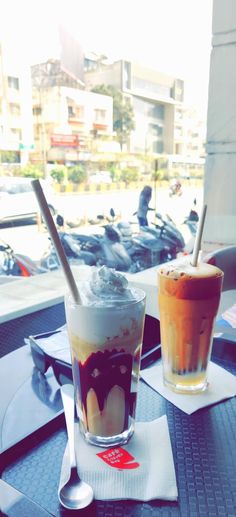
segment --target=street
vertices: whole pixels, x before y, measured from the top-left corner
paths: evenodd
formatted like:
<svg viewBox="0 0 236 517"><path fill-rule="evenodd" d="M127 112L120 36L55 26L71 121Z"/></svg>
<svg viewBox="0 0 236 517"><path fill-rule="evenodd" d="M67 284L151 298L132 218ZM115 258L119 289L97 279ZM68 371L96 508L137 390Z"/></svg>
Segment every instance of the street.
<svg viewBox="0 0 236 517"><path fill-rule="evenodd" d="M59 211L64 217L66 221L87 221L87 224L79 227L79 231L85 233L87 232L92 233L97 231L97 227L88 223L89 220L96 220L96 216L99 214L109 215L110 208L112 207L122 220L136 223L137 219L133 214L137 210L139 190L128 190L124 191L108 192L90 194L88 193L58 195L58 207ZM189 239L189 231L183 223L193 205L194 197L197 201L196 207L199 214L201 212L203 189L199 187L184 187L182 196L178 197L177 196L169 197L168 189L159 189L153 195L149 206L154 208L163 215L168 214L180 228L186 241ZM16 226L2 227L0 230L0 238L11 246L15 252L25 254L35 261L39 261L43 254L47 249L49 244L48 234L43 224L22 224ZM154 221L154 212L149 212L148 216L149 224Z"/></svg>

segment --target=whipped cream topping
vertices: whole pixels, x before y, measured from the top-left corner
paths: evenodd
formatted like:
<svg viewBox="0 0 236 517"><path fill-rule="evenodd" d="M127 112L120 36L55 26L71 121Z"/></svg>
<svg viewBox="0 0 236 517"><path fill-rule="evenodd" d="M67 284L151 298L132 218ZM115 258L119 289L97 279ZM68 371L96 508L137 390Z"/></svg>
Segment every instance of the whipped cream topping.
<svg viewBox="0 0 236 517"><path fill-rule="evenodd" d="M66 297L65 302L67 325L74 356L84 362L90 354L104 348L108 350L116 348L130 351L133 353L140 344L142 337L143 320L145 307L145 293L141 290L137 288L128 286L128 282L125 276L103 265L101 268L91 268L91 276L78 284L82 304L75 303L69 292Z"/></svg>
<svg viewBox="0 0 236 517"><path fill-rule="evenodd" d="M125 276L113 269L107 267L107 266L98 267L91 268L91 275L89 279L79 284L79 290L83 306L84 305L93 305L108 306L124 304L128 301L137 301L137 294L136 290L129 287L128 285L128 281Z"/></svg>

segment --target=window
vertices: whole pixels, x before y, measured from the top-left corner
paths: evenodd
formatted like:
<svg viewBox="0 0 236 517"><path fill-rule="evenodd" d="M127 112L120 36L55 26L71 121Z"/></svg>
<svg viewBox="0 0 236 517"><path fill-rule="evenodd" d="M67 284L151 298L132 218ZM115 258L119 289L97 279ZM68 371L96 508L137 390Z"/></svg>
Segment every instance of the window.
<svg viewBox="0 0 236 517"><path fill-rule="evenodd" d="M22 135L21 129L15 128L11 128L11 134L15 137L16 137L17 140L21 140L21 133Z"/></svg>
<svg viewBox="0 0 236 517"><path fill-rule="evenodd" d="M168 86L163 84L163 85L138 77L133 77L132 86L133 84L133 89L142 90L148 92L149 95L159 96L168 98L171 97L171 87Z"/></svg>
<svg viewBox="0 0 236 517"><path fill-rule="evenodd" d="M83 106L78 106L74 104L72 105L68 105L68 116L69 118L73 118L81 120L83 119L84 111L84 110Z"/></svg>
<svg viewBox="0 0 236 517"><path fill-rule="evenodd" d="M162 141L155 141L157 142L153 142L153 152L158 153L163 153L164 147L164 145Z"/></svg>
<svg viewBox="0 0 236 517"><path fill-rule="evenodd" d="M157 124L149 124L149 131L152 135L157 136L159 137L163 135L163 127Z"/></svg>
<svg viewBox="0 0 236 517"><path fill-rule="evenodd" d="M123 87L126 89L130 89L131 87L131 63L130 63L126 61L124 62L123 71Z"/></svg>
<svg viewBox="0 0 236 517"><path fill-rule="evenodd" d="M68 116L71 117L75 117L74 107L72 106L68 106Z"/></svg>
<svg viewBox="0 0 236 517"><path fill-rule="evenodd" d="M95 111L95 122L101 122L105 121L106 117L106 110L102 109L97 109L93 110Z"/></svg>
<svg viewBox="0 0 236 517"><path fill-rule="evenodd" d="M16 77L14 77L8 76L8 87L12 89L19 90L19 79Z"/></svg>
<svg viewBox="0 0 236 517"><path fill-rule="evenodd" d="M18 116L21 114L21 109L19 104L14 103L10 103L9 106L9 111L11 115Z"/></svg>
<svg viewBox="0 0 236 517"><path fill-rule="evenodd" d="M33 115L38 116L42 114L42 110L41 106L36 106L34 107L33 108Z"/></svg>
<svg viewBox="0 0 236 517"><path fill-rule="evenodd" d="M31 3L41 7L37 11L37 23L29 16L27 45L31 55L29 64L28 55L21 52L19 40L23 34L25 19L21 12L21 17L13 16L20 26L18 39L9 18L7 29L12 42L8 53L0 38L1 53L0 68L0 140L1 148L11 161L10 153L19 152L21 163L18 171L9 167L7 174L11 175L31 174L49 177L60 196L62 208L68 213L68 222L95 220L98 200L92 197L88 179L90 174L103 170L111 172L112 183L108 187L119 192L125 181L127 187L120 197L115 210L121 212L121 217L130 220L136 208L137 194L143 181L152 182L156 159L167 160L169 166L164 168L159 179L167 182L172 173L172 164L177 153L183 167L199 156L199 176L195 175L196 182L202 182L205 157L204 150L204 134L197 135L198 119L188 102L188 95L196 90L196 95L200 96L202 76L200 71L201 61L205 56L199 49L199 61L191 54L189 42L193 34L182 26L182 17L172 18L176 3L183 17L181 2L174 2L169 17L162 21L161 4L165 5L165 0L158 1L159 8L155 8L155 1L147 0L136 11L130 12L130 2L126 2L122 19L121 5L117 5L109 20L109 9L96 18L91 30L89 16L85 18L86 0L81 0L78 11L76 1L73 9L62 0L58 16L65 12L64 22L68 24L68 36L75 37L77 52L70 52L71 38L63 38L54 25L49 23L50 1L46 9L36 0ZM100 199L104 200L98 211L110 212L105 203L111 203L114 196L105 196L106 191L100 183ZM196 64L184 71L185 47ZM127 203L122 197L129 191L132 177L134 194ZM195 80L190 93L187 77L191 72ZM180 38L184 42L181 55L179 44ZM195 10L200 9L201 2L195 2ZM142 14L140 24L136 23L138 14ZM211 22L208 28L208 37L211 38ZM82 28L87 35L87 40L82 38ZM72 163L77 170L71 174ZM109 23L112 33L105 30ZM0 166L0 176L6 172ZM200 31L206 31L205 22ZM154 9L149 9L151 2Z"/></svg>
<svg viewBox="0 0 236 517"><path fill-rule="evenodd" d="M164 118L165 111L164 106L163 104L155 104L150 107L149 116L158 119L163 120Z"/></svg>

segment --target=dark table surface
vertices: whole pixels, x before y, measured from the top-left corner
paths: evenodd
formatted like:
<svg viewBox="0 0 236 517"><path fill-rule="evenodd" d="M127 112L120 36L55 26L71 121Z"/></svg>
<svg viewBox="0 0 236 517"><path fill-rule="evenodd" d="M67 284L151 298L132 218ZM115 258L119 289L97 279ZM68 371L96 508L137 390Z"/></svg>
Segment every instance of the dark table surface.
<svg viewBox="0 0 236 517"><path fill-rule="evenodd" d="M137 420L152 420L164 414L167 416L175 466L179 496L177 502L159 501L146 502L134 501L96 501L86 510L77 513L90 516L116 517L169 515L190 516L236 516L236 406L235 397L188 415L178 409L141 381L138 399ZM37 382L37 390L33 389L32 379L34 371L24 339L29 335L51 330L65 323L64 304L54 306L0 325L0 348L2 357L11 352L15 352L3 358L2 364L8 364L9 372L9 384L16 377L20 386L20 395L25 399L24 390L31 390L42 410L41 420L33 431L20 437L19 442L5 447L1 461L2 479L0 487L2 511L11 517L39 517L46 514L58 516L72 514L59 506L57 498L57 490L62 458L67 440L63 413L58 396L59 388L50 371L41 385ZM236 345L229 341L215 340L213 350L213 360L231 372L236 374ZM152 318L148 318L145 327L145 350L159 341L159 326ZM19 376L11 370L16 362L20 373L25 369L26 380L20 384ZM25 409L18 399L18 416L20 422ZM8 505L4 501L3 494L9 494ZM31 421L35 421L35 411L32 407ZM14 361L9 359L21 357L23 361ZM3 388L1 388L0 397L3 401ZM4 439L2 425L0 439ZM15 430L19 433L16 417ZM9 504L11 492L13 502Z"/></svg>

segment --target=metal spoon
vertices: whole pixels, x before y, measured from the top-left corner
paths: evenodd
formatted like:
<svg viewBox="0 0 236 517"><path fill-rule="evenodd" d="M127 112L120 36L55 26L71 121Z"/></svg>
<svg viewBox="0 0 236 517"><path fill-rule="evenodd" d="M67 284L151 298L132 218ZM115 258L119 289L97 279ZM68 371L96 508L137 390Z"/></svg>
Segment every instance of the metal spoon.
<svg viewBox="0 0 236 517"><path fill-rule="evenodd" d="M68 509L82 509L89 505L92 501L94 496L92 487L81 480L78 474L76 465L74 441L74 400L71 395L72 385L67 384L62 386L61 387L61 393L64 409L68 438L69 448L70 466L71 470L69 479L58 491L58 497L61 504Z"/></svg>

